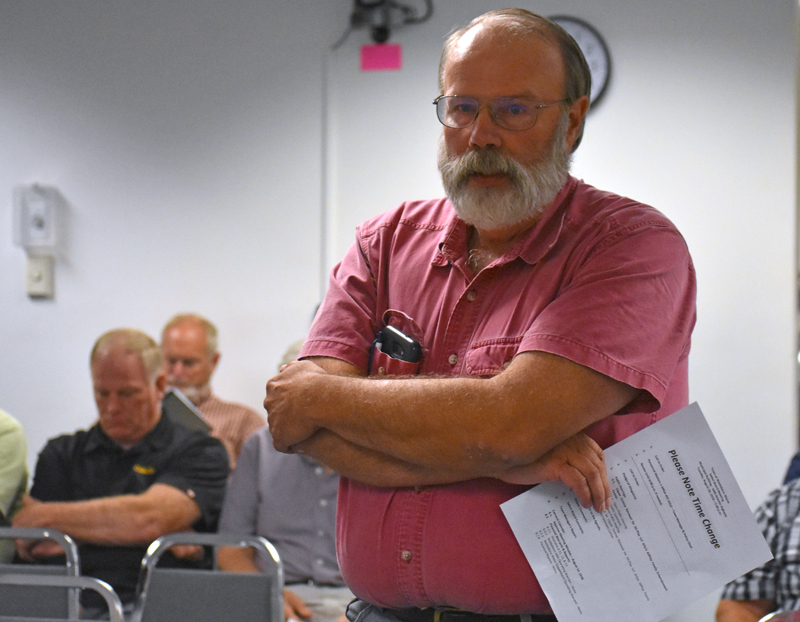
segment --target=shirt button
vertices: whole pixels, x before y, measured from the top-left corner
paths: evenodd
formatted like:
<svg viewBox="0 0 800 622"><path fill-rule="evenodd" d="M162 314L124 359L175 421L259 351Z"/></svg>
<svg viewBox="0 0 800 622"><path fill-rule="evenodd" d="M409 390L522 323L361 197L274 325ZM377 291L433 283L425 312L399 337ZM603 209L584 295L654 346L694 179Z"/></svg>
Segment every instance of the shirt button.
<svg viewBox="0 0 800 622"><path fill-rule="evenodd" d="M448 362L452 365L456 365L458 362L458 358L457 354L451 354L448 359Z"/></svg>
<svg viewBox="0 0 800 622"><path fill-rule="evenodd" d="M401 557L403 561L410 562L413 556L412 552L408 550L404 550L401 554Z"/></svg>
<svg viewBox="0 0 800 622"><path fill-rule="evenodd" d="M474 290L470 290L467 294L466 297L469 302L473 302L477 298L477 294Z"/></svg>
<svg viewBox="0 0 800 622"><path fill-rule="evenodd" d="M324 537L325 535L325 531L321 529L320 528L317 532L318 537Z"/></svg>
<svg viewBox="0 0 800 622"><path fill-rule="evenodd" d="M328 504L328 500L326 499L320 499L319 501L319 505L322 507L326 507Z"/></svg>
<svg viewBox="0 0 800 622"><path fill-rule="evenodd" d="M323 467L319 466L315 468L315 474L318 476L322 476L324 473Z"/></svg>

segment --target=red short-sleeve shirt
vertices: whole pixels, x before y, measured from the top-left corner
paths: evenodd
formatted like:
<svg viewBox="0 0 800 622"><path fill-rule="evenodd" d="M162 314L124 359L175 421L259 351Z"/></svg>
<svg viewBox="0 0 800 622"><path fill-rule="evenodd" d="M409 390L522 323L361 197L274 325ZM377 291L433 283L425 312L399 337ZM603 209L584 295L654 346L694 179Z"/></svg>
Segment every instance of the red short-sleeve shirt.
<svg viewBox="0 0 800 622"><path fill-rule="evenodd" d="M490 376L500 373L519 351L545 351L565 357L643 391L633 404L591 427L587 432L605 448L688 404L688 356L695 317L695 273L685 241L671 222L652 207L594 188L571 177L536 225L511 251L473 276L467 266L467 229L446 199L406 203L359 226L356 243L332 272L328 292L300 355L344 359L365 371L373 337L387 322L417 338L423 346L423 360L413 371L420 374ZM377 489L343 478L340 484L337 532L339 564L350 589L360 598L381 606L397 608L447 605L482 613L546 613L551 609L498 506L526 489L488 478L420 489ZM403 365L389 373L409 373Z"/></svg>

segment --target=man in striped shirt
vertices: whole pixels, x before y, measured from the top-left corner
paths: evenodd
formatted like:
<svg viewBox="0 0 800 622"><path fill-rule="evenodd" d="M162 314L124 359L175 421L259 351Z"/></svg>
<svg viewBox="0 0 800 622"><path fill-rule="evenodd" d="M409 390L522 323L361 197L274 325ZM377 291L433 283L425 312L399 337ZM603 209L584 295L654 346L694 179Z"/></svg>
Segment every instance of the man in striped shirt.
<svg viewBox="0 0 800 622"><path fill-rule="evenodd" d="M196 314L187 313L174 316L163 329L161 343L163 362L169 386L177 388L198 408L211 429L211 435L221 440L225 446L233 470L244 440L252 433L265 424L264 418L254 410L245 405L224 401L212 393L210 380L219 360L217 329L210 321Z"/></svg>

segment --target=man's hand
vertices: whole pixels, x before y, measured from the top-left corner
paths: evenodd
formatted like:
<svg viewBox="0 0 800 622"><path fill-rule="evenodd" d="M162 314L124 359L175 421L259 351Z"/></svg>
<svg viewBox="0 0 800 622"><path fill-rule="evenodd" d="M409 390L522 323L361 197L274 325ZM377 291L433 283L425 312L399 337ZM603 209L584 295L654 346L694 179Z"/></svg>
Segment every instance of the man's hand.
<svg viewBox="0 0 800 622"><path fill-rule="evenodd" d="M58 542L51 540L16 540L16 546L19 556L26 561L33 562L41 559L65 554L64 550Z"/></svg>
<svg viewBox="0 0 800 622"><path fill-rule="evenodd" d="M291 452L291 446L308 438L319 428L307 417L316 410L310 402L317 396L313 386L318 377L327 374L321 367L309 361L289 362L281 368L281 372L267 382L264 406L268 413L268 421L275 448L283 452Z"/></svg>
<svg viewBox="0 0 800 622"><path fill-rule="evenodd" d="M283 593L284 601L284 618L286 622L307 620L312 616L312 612L300 597L290 590L284 589Z"/></svg>
<svg viewBox="0 0 800 622"><path fill-rule="evenodd" d="M36 525L31 525L29 516L36 512L35 508L43 503L29 495L23 495L22 502L20 510L14 516L12 523L14 527L23 527L38 526Z"/></svg>
<svg viewBox="0 0 800 622"><path fill-rule="evenodd" d="M20 557L28 562L32 562L38 559L59 555L63 555L64 551L60 544L52 540L16 540L15 544ZM26 527L31 525L26 524L26 512L31 513L31 509L42 503L26 494L22 501L22 507L14 518L13 525L16 527Z"/></svg>
<svg viewBox="0 0 800 622"><path fill-rule="evenodd" d="M201 545L181 544L177 544L169 547L169 550L175 558L187 561L201 561L204 557L204 550Z"/></svg>
<svg viewBox="0 0 800 622"><path fill-rule="evenodd" d="M498 479L512 484L536 484L548 481L560 481L567 485L574 491L583 507L593 507L596 511L601 512L611 507L612 501L603 451L596 442L583 433L579 432L549 451L541 458L532 464L513 467L498 475Z"/></svg>

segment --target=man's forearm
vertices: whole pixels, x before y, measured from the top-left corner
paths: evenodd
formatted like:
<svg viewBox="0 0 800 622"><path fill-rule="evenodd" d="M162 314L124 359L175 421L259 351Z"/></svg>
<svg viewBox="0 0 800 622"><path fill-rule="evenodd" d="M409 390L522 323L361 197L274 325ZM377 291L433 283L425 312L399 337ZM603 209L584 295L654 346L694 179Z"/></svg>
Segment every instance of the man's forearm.
<svg viewBox="0 0 800 622"><path fill-rule="evenodd" d="M327 430L320 430L296 447L304 453L310 454L320 462L339 470L340 474L356 481L376 487L404 487L444 484L475 478L466 475L460 470L435 470L400 462L396 459L352 444ZM524 485L532 485L548 481L559 481L569 486L576 494L582 505L601 512L611 506L611 495L602 451L595 442L582 433L578 433L546 454L536 462L522 467L514 467L493 476L509 483Z"/></svg>
<svg viewBox="0 0 800 622"><path fill-rule="evenodd" d="M155 484L146 493L70 502L28 503L15 517L13 525L23 527L50 527L66 533L80 542L110 545L136 545L147 544L164 534L188 529L200 517L200 511L196 503L181 491L167 485Z"/></svg>
<svg viewBox="0 0 800 622"><path fill-rule="evenodd" d="M238 572L253 573L260 572L255 560L255 550L251 547L234 547L224 546L217 549L217 562L220 569L229 572Z"/></svg>
<svg viewBox="0 0 800 622"><path fill-rule="evenodd" d="M775 610L776 605L774 601L769 599L762 599L743 601L723 599L718 604L716 615L716 622L756 622L770 612Z"/></svg>
<svg viewBox="0 0 800 622"><path fill-rule="evenodd" d="M314 372L310 366L288 369L270 381L266 404L270 413L270 427L278 448L286 439L305 438L316 429L323 428L358 446L395 458L402 464L410 464L437 472L448 471L463 477L494 476L508 468L536 461L548 451L587 426L617 411L634 398L637 390L560 357L537 352L520 354L505 372L491 379L455 378L363 379Z"/></svg>
<svg viewBox="0 0 800 622"><path fill-rule="evenodd" d="M357 445L325 429L321 429L306 440L292 447L295 451L309 455L341 475L362 483L377 487L405 487L444 484L472 478L461 473L444 469L432 469L399 460L392 456Z"/></svg>

